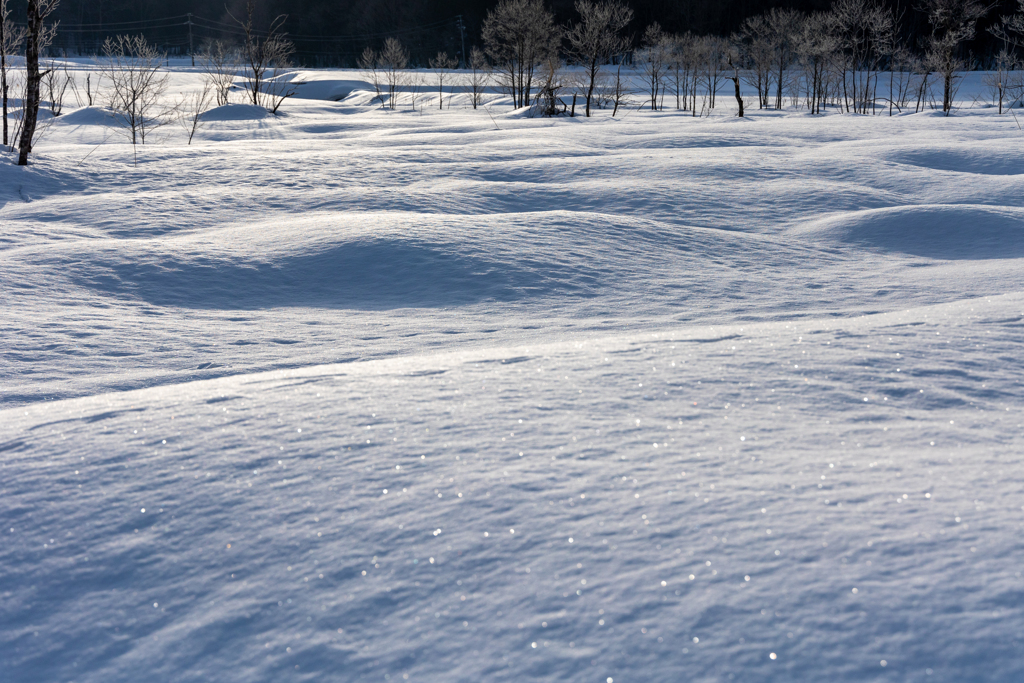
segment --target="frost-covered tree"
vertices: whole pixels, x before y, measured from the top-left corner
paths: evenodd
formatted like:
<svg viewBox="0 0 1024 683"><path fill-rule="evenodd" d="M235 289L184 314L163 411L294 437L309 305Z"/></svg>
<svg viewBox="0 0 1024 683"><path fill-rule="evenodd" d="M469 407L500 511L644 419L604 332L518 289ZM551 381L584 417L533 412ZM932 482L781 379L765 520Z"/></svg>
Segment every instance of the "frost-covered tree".
<svg viewBox="0 0 1024 683"><path fill-rule="evenodd" d="M614 0L595 2L588 0L577 0L575 7L580 16L580 21L567 33L571 58L583 67L586 79L585 112L587 117L591 116L592 102L601 67L614 56L626 50L629 43L629 39L621 35L621 31L632 19L633 11L624 5Z"/></svg>
<svg viewBox="0 0 1024 683"><path fill-rule="evenodd" d="M451 70L457 66L458 60L454 57L449 56L446 52L442 51L429 60L429 66L434 72L437 79L437 83L439 92L439 109L443 109L443 89L445 82L451 74Z"/></svg>
<svg viewBox="0 0 1024 683"><path fill-rule="evenodd" d="M1021 62L1013 50L1024 46L1024 0L1018 0L1017 14L1002 16L988 31L1000 41L1000 49L995 58L995 73L986 78L998 101L1000 115L1003 110L1003 103L1009 97L1015 99L1020 98L1024 91L1024 83L1019 72Z"/></svg>
<svg viewBox="0 0 1024 683"><path fill-rule="evenodd" d="M493 62L497 71L503 88L509 93L516 108L530 104L536 70L553 54L557 53L561 38L561 31L555 24L553 15L544 6L542 0L502 0L495 8L489 11L483 23L482 34L486 52Z"/></svg>
<svg viewBox="0 0 1024 683"><path fill-rule="evenodd" d="M978 21L989 12L992 6L984 4L978 0L923 0L921 7L926 13L933 31L927 40L926 57L931 68L939 74L943 82L943 97L942 110L948 115L952 109L953 101L959 81L959 74L971 67L971 61L960 54L963 43L974 38Z"/></svg>
<svg viewBox="0 0 1024 683"><path fill-rule="evenodd" d="M829 85L829 76L838 59L839 39L835 36L833 15L825 13L814 13L807 17L802 26L796 48L796 54L804 75L807 109L813 114L819 114L827 101Z"/></svg>
<svg viewBox="0 0 1024 683"><path fill-rule="evenodd" d="M783 109L783 90L786 82L785 73L792 63L803 17L800 12L790 9L774 8L765 14L765 21L772 52L772 60L774 67L774 77L776 89L775 109Z"/></svg>
<svg viewBox="0 0 1024 683"><path fill-rule="evenodd" d="M660 107L660 99L663 95L664 79L671 48L671 43L658 23L654 22L645 29L641 43L642 47L635 55L647 90L651 111L657 111Z"/></svg>
<svg viewBox="0 0 1024 683"><path fill-rule="evenodd" d="M895 17L876 0L835 0L831 13L834 33L839 42L840 54L843 58L843 91L847 112L867 113L868 108L874 106L879 74L888 56L896 33Z"/></svg>
<svg viewBox="0 0 1024 683"><path fill-rule="evenodd" d="M398 38L388 37L385 42L378 56L378 64L388 88L388 105L392 110L396 109L398 93L405 82L405 72L409 59L409 54Z"/></svg>
<svg viewBox="0 0 1024 683"><path fill-rule="evenodd" d="M748 69L747 82L757 90L759 97L759 108L764 109L769 107L769 96L774 58L774 52L768 22L764 16L754 16L746 19L743 23L739 36L741 40L740 45L742 57Z"/></svg>
<svg viewBox="0 0 1024 683"><path fill-rule="evenodd" d="M722 71L726 66L729 46L726 40L718 36L707 36L702 39L702 72L707 94L707 105L709 110L715 108L716 96L722 78Z"/></svg>

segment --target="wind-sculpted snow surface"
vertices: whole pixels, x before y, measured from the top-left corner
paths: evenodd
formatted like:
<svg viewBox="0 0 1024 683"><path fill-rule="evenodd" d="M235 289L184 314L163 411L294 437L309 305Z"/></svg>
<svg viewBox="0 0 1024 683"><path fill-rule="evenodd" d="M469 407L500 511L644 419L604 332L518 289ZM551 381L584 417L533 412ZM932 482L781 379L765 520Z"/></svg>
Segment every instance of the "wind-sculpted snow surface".
<svg viewBox="0 0 1024 683"><path fill-rule="evenodd" d="M171 126L133 151L100 107L71 110L49 123L30 168L0 167L0 681L163 681L955 681L1024 679L1024 467L1020 462L1024 370L1024 186L1020 129L988 108L887 118L752 111L749 119L625 110L588 119L528 119L493 92L476 112L459 92L442 111L431 87L419 87L419 106L380 109L359 73L310 71L283 75L298 91L274 117L237 103L208 112L191 145ZM200 85L201 73L175 71L173 93Z"/></svg>
<svg viewBox="0 0 1024 683"><path fill-rule="evenodd" d="M135 681L140 671L157 680L563 680L816 680L824 670L835 680L1012 680L1020 679L1024 605L1019 391L1024 369L1018 350L1024 298L1015 295L841 321L731 325L280 371L17 408L0 413L3 455L3 664L9 680Z"/></svg>

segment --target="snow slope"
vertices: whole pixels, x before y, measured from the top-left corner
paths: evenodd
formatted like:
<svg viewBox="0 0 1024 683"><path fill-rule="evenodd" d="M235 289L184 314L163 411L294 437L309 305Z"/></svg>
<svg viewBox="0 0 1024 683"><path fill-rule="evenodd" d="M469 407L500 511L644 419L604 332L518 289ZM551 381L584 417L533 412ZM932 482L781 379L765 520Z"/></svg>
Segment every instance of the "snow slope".
<svg viewBox="0 0 1024 683"><path fill-rule="evenodd" d="M643 112L555 121L521 118L507 108L380 111L357 85L337 103L329 95L358 75L306 72L295 76L313 99L287 100L280 116L253 117L239 104L211 113L190 147L173 127L135 154L96 108L54 118L29 169L0 165L0 658L3 681L338 681L1017 680L1023 676L1024 597L1020 444L1024 309L1021 134L1013 119L982 109L882 118L754 112L749 120ZM199 74L182 69L173 87L195 87Z"/></svg>

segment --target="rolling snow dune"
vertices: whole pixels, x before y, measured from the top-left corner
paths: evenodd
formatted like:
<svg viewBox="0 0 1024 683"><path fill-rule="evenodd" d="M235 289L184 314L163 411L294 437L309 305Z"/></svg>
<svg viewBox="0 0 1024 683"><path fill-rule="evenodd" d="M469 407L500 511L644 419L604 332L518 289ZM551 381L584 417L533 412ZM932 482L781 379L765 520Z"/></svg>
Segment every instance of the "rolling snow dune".
<svg viewBox="0 0 1024 683"><path fill-rule="evenodd" d="M955 115L841 116L753 110L739 121L726 98L710 117L626 107L615 117L536 119L491 90L477 111L462 90L439 101L428 75L385 110L358 72L309 70L281 75L298 89L276 116L238 103L208 111L190 146L181 127L166 125L135 149L102 108L81 108L47 120L32 166L0 168L0 682L243 681L929 681L1024 679L1024 504L1021 447L1024 305L1024 174L1018 172L1023 137L1013 118L966 104ZM201 72L173 67L167 103L202 84ZM960 92L983 98L980 76L971 75Z"/></svg>
<svg viewBox="0 0 1024 683"><path fill-rule="evenodd" d="M1004 259L1024 257L1024 209L1018 208L956 205L918 205L869 210L825 218L794 232L802 236L811 237L829 243L846 242L880 250L900 252L936 259L954 260L965 259Z"/></svg>

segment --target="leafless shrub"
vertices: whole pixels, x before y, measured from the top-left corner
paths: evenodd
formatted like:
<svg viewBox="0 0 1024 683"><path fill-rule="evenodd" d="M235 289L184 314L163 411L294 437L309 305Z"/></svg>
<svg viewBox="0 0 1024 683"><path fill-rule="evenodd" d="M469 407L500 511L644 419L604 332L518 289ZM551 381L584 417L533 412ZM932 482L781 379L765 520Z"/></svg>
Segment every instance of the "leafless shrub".
<svg viewBox="0 0 1024 683"><path fill-rule="evenodd" d="M363 77L371 83L375 89L376 99L380 101L382 108L385 103L385 99L382 88L382 74L378 64L378 59L377 54L371 47L366 47L360 56L357 64L363 73Z"/></svg>
<svg viewBox="0 0 1024 683"><path fill-rule="evenodd" d="M46 98L50 105L50 112L56 117L63 113L64 100L69 88L75 89L75 80L72 74L68 71L66 63L59 66L51 60L47 68L42 75Z"/></svg>
<svg viewBox="0 0 1024 683"><path fill-rule="evenodd" d="M109 94L109 106L113 113L114 121L124 130L132 145L145 144L148 136L152 131L166 123L169 111L160 100L167 87L168 75L160 70L163 55L142 36L121 36L105 40L103 51L106 59L102 66L103 74L110 83Z"/></svg>
<svg viewBox="0 0 1024 683"><path fill-rule="evenodd" d="M205 81L202 90L186 94L177 109L178 121L187 134L187 144L191 144L194 136L201 126L203 114L209 109L211 102L215 100L215 88L209 81Z"/></svg>
<svg viewBox="0 0 1024 683"><path fill-rule="evenodd" d="M615 77L610 86L608 95L612 102L613 106L612 118L614 118L620 107L624 105L631 92L628 79L622 76L622 66L621 63L616 67Z"/></svg>
<svg viewBox="0 0 1024 683"><path fill-rule="evenodd" d="M983 78L984 84L988 86L992 95L993 102L998 104L998 110L1001 115L1008 99L1016 99L1020 96L1021 88L1021 76L1018 70L1021 65L1020 60L1011 51L1004 47L994 58L994 64L995 68L992 73L986 74Z"/></svg>
<svg viewBox="0 0 1024 683"><path fill-rule="evenodd" d="M200 63L205 73L204 80L209 86L217 106L223 106L229 103L231 89L239 69L239 53L220 40L216 40L208 43L200 54Z"/></svg>
<svg viewBox="0 0 1024 683"><path fill-rule="evenodd" d="M490 79L491 69L482 50L475 46L470 51L469 66L471 71L470 76L471 102L475 110L481 103L483 94Z"/></svg>

